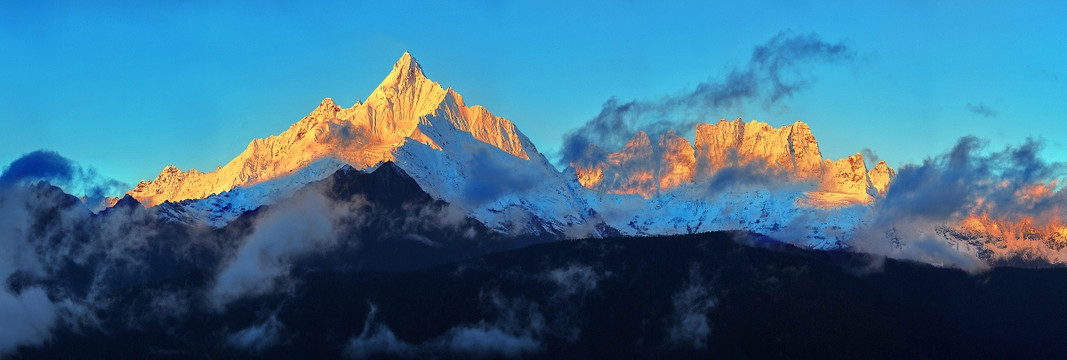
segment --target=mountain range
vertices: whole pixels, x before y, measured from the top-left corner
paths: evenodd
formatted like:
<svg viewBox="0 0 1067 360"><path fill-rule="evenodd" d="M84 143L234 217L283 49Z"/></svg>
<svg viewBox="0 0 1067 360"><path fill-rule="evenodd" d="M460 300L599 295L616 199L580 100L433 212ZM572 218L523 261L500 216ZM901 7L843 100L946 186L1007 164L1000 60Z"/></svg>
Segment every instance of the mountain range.
<svg viewBox="0 0 1067 360"><path fill-rule="evenodd" d="M328 98L281 134L253 141L231 161L210 172L166 166L154 180L143 181L101 210L47 182L0 183L0 278L0 355L19 358L110 357L120 352L137 358L246 357L406 358L597 357L888 357L1048 355L1044 351L1062 346L1056 331L1067 315L1055 302L1062 297L1067 243L1058 182L1042 183L1027 146L988 157L975 156L966 138L945 156L893 169L883 160L869 168L862 153L835 160L824 158L810 125L799 121L780 127L741 119L694 126L691 139L675 131L639 132L616 150L590 143L581 159L557 167L510 121L466 101L455 91L428 79L415 59L406 52L368 98L344 109ZM1012 158L1018 166L989 170ZM47 160L60 161L59 155L37 154Z"/></svg>
<svg viewBox="0 0 1067 360"><path fill-rule="evenodd" d="M310 182L323 179L345 167L367 172L386 162L393 162L435 199L450 203L497 233L562 238L599 237L613 235L668 235L723 230L744 230L775 236L791 243L818 249L854 248L858 236L891 238L897 229L877 222L875 210L891 190L896 171L882 160L870 168L861 153L835 160L823 157L810 125L800 121L777 128L759 121L726 120L694 127L692 141L671 130L657 135L639 132L619 150L609 151L590 143L584 158L559 171L512 122L478 105L468 106L460 94L427 78L422 68L409 53L404 53L378 87L364 100L344 109L327 97L312 112L280 134L252 141L240 155L212 172L166 166L155 180L142 181L127 194L172 221L221 227L248 211L283 200ZM925 224L921 233L937 233L939 239L980 262L1019 256L1016 246L1004 246L1023 232L991 231L1015 225L1015 221L972 214L968 221ZM1054 248L1063 227L1057 223L1030 231ZM918 258L922 261L942 263L939 259Z"/></svg>

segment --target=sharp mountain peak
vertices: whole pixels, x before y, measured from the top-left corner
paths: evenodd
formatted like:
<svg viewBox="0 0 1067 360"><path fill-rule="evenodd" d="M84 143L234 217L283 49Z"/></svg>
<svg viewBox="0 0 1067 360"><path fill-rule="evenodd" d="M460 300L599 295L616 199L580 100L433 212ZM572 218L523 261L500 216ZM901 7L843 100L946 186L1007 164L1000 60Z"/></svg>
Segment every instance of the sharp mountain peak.
<svg viewBox="0 0 1067 360"><path fill-rule="evenodd" d="M369 168L384 162L397 160L397 151L407 143L422 143L437 151L444 151L448 144L456 144L455 152L464 150L459 144L473 140L490 145L522 160L529 160L536 150L526 137L508 120L494 115L483 107L465 105L461 96L450 88L446 89L426 77L421 66L409 52L405 52L393 66L390 72L364 102L357 101L351 108L341 108L329 97L323 99L311 113L280 134L252 141L241 154L214 172L183 172L168 166L154 181L143 181L129 193L147 206L188 199L199 199L240 187L250 186L295 174L303 169L324 159L333 158L359 169ZM311 173L328 174L331 168Z"/></svg>

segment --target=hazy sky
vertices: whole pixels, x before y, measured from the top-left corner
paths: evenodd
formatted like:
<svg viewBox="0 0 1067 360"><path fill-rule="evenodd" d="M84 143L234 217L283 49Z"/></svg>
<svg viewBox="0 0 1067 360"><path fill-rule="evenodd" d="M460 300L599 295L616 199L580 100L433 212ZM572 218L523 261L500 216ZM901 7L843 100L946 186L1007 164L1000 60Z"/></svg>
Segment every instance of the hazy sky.
<svg viewBox="0 0 1067 360"><path fill-rule="evenodd" d="M311 111L326 96L346 107L370 94L405 49L411 51L430 78L461 93L468 104L479 104L515 122L549 158L559 147L562 134L594 117L608 98L649 100L681 92L747 61L754 47L784 31L816 34L826 42L844 42L856 54L852 62L813 66L804 70L812 86L774 107L753 106L717 117L756 119L778 126L801 120L810 124L826 157L840 158L867 148L895 166L945 151L962 135L975 135L990 140L993 147L1021 143L1028 135L1046 139L1045 158L1067 162L1067 6L1063 2L947 1L741 2L577 1L572 4L485 1L467 3L382 1L359 3L170 1L166 2L78 2L14 1L0 3L0 165L36 149L50 149L132 185L142 178L153 179L166 164L211 171L238 155L252 139L279 133Z"/></svg>

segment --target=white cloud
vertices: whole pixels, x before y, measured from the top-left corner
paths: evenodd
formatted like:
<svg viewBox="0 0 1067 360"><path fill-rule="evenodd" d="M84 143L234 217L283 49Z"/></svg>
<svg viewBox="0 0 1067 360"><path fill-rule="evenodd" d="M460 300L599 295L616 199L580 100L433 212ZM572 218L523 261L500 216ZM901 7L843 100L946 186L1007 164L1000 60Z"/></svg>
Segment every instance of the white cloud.
<svg viewBox="0 0 1067 360"><path fill-rule="evenodd" d="M282 333L286 327L274 315L262 322L248 327L228 336L226 342L229 346L240 349L246 350L253 353L260 353L279 343L282 338Z"/></svg>
<svg viewBox="0 0 1067 360"><path fill-rule="evenodd" d="M397 338L393 332L384 324L379 324L375 323L378 312L378 307L371 302L369 312L362 331L359 336L351 339L346 346L346 355L359 359L369 358L378 355L385 354L395 356L410 356L417 350L414 346L403 341Z"/></svg>
<svg viewBox="0 0 1067 360"><path fill-rule="evenodd" d="M0 355L13 350L20 345L34 345L42 343L50 336L50 331L56 323L59 316L56 306L48 297L46 292L42 288L34 287L23 290L17 294L10 292L6 287L0 290L0 314L3 314L3 319L0 323Z"/></svg>
<svg viewBox="0 0 1067 360"><path fill-rule="evenodd" d="M690 347L696 349L704 349L707 345L707 340L711 333L711 326L708 319L708 314L717 304L717 299L711 295L710 285L705 283L699 273L699 269L695 266L690 269L690 277L682 288L672 296L673 311L667 319L668 344L672 347Z"/></svg>
<svg viewBox="0 0 1067 360"><path fill-rule="evenodd" d="M316 191L302 191L292 198L273 206L255 223L253 232L244 242L231 260L222 267L208 296L213 306L220 308L232 301L243 297L263 295L273 291L286 281L293 259L306 254L325 251L335 246L342 221L351 226L351 221L358 221L355 212L366 201L354 198L341 204L334 203Z"/></svg>

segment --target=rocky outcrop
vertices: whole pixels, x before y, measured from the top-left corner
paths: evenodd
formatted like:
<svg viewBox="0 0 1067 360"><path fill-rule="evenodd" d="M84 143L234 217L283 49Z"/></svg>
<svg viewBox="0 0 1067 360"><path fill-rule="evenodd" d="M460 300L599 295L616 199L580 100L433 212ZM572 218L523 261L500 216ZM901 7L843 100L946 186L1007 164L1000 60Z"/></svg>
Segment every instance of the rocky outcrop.
<svg viewBox="0 0 1067 360"><path fill-rule="evenodd" d="M811 128L805 123L798 121L790 126L790 133L789 140L795 166L795 173L798 177L805 178L812 178L818 176L822 170L821 166L823 159L817 142L811 131Z"/></svg>
<svg viewBox="0 0 1067 360"><path fill-rule="evenodd" d="M717 124L697 124L695 141L696 173L701 177L707 177L713 174L717 169L738 164L740 145L744 135L744 123L739 120L730 122L722 120Z"/></svg>
<svg viewBox="0 0 1067 360"><path fill-rule="evenodd" d="M851 156L834 161L829 160L825 160L823 167L823 175L820 190L830 192L846 194L867 195L872 195L876 194L870 180L867 175L867 169L862 154L857 153Z"/></svg>
<svg viewBox="0 0 1067 360"><path fill-rule="evenodd" d="M775 128L766 123L755 121L745 123L738 119L733 121L720 120L718 124L699 124L696 129L696 154L697 166L696 173L708 177L719 169L730 166L753 165L782 170L802 178L814 178L820 173L822 160L818 145L808 125L800 121L780 128Z"/></svg>
<svg viewBox="0 0 1067 360"><path fill-rule="evenodd" d="M891 181L895 176L895 171L891 168L888 165L885 161L880 161L875 166L875 167L868 172L868 177L872 185L877 191L877 195L884 197L889 188Z"/></svg>

